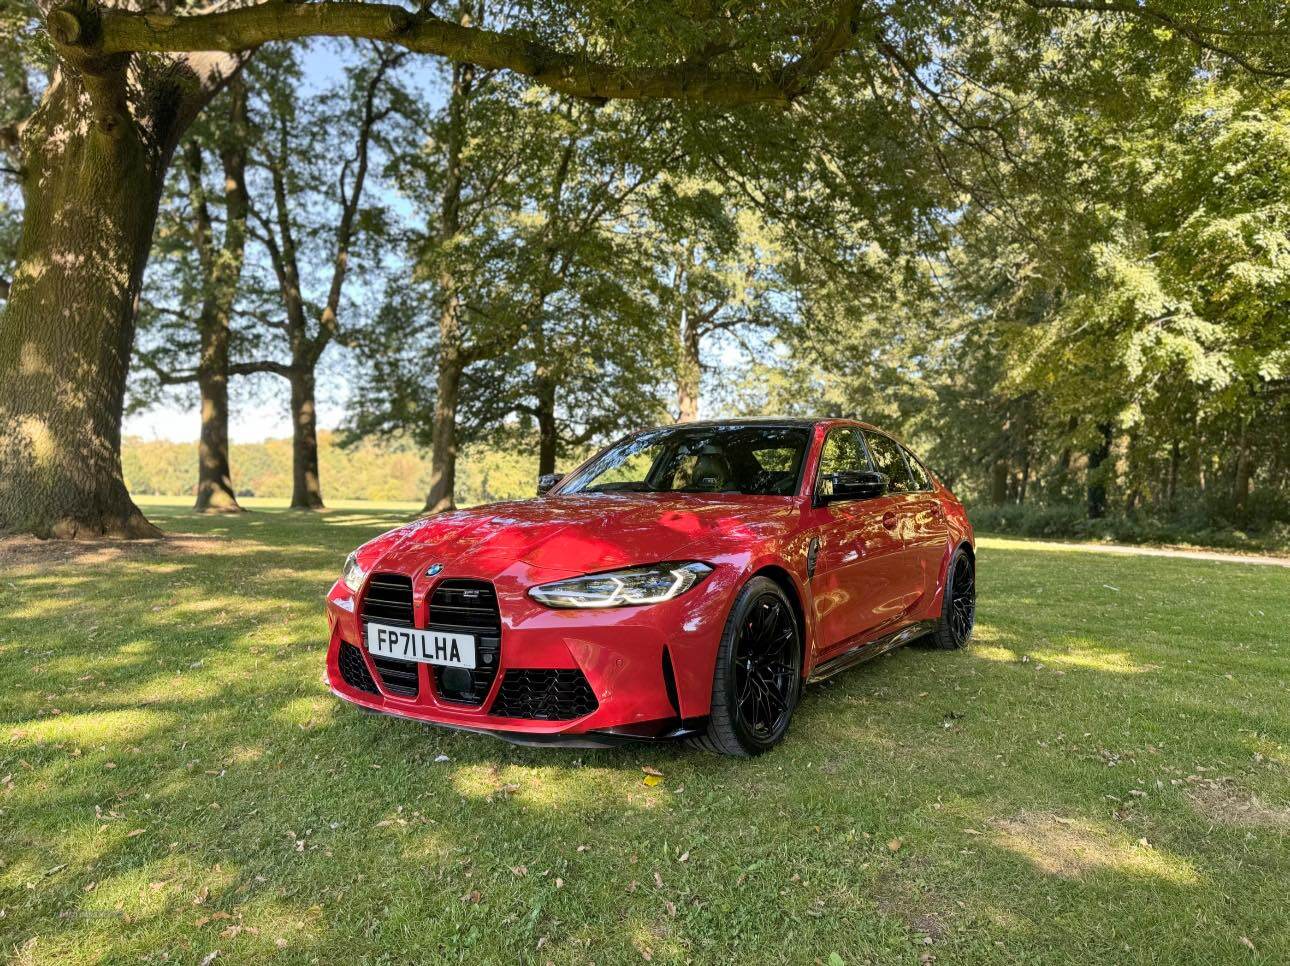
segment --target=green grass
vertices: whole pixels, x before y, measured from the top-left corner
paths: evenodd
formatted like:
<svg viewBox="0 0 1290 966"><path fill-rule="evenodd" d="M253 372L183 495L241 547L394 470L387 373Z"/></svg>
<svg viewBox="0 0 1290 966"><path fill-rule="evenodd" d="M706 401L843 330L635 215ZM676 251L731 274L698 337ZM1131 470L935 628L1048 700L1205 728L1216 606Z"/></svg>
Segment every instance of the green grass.
<svg viewBox="0 0 1290 966"><path fill-rule="evenodd" d="M907 648L808 691L784 746L753 762L734 762L677 749L533 750L363 714L332 699L322 683L323 595L348 549L406 514L362 505L312 516L265 508L240 517L203 517L151 500L148 514L177 536L160 545L0 544L0 953L19 962L203 961L363 962L820 962L1057 963L1288 962L1286 894L1289 882L1290 572L1274 567L1064 552L996 539L981 549L978 643L961 654ZM642 765L664 772L661 786L643 785Z"/></svg>

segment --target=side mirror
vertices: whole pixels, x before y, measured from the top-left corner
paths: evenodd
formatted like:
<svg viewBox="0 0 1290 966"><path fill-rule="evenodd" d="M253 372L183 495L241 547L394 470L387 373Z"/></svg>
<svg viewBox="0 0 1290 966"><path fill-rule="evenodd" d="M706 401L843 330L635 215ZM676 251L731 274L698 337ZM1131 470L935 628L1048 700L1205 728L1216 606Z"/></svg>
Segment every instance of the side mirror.
<svg viewBox="0 0 1290 966"><path fill-rule="evenodd" d="M537 496L544 496L564 479L564 474L553 474L543 474L539 476L536 490Z"/></svg>
<svg viewBox="0 0 1290 966"><path fill-rule="evenodd" d="M819 503L871 498L884 495L887 491L888 477L881 472L870 470L840 472L823 476L816 498Z"/></svg>

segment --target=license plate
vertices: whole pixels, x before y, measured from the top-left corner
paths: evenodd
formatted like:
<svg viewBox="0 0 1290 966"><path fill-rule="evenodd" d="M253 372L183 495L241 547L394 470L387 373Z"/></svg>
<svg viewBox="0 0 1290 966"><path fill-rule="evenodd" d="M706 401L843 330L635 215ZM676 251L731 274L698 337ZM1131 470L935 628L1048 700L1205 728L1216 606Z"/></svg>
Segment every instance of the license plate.
<svg viewBox="0 0 1290 966"><path fill-rule="evenodd" d="M366 644L369 652L377 655L430 664L471 669L476 668L475 645L475 636L368 623L366 627Z"/></svg>

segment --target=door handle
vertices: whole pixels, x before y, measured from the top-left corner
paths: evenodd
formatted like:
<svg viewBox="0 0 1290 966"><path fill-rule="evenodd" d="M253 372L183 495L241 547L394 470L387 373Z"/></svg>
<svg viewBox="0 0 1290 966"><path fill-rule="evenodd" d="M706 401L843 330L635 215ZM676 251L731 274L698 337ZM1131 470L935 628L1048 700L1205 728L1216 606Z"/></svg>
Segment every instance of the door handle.
<svg viewBox="0 0 1290 966"><path fill-rule="evenodd" d="M897 523L897 515L892 511L888 511L883 514L882 521L883 527L889 530L895 530Z"/></svg>

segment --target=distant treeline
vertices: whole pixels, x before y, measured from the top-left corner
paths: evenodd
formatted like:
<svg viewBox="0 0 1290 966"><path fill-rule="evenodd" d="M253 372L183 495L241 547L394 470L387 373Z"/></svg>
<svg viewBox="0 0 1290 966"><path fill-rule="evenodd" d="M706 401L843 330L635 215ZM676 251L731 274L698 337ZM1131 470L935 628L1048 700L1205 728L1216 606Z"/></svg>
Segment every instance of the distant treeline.
<svg viewBox="0 0 1290 966"><path fill-rule="evenodd" d="M414 448L367 441L341 448L337 435L324 431L319 434L320 471L328 482L328 498L381 501L424 501L429 485L429 453ZM497 448L477 445L466 447L457 469L458 503L468 505L533 495L535 484L536 455L520 447ZM194 494L197 481L197 444L126 437L121 450L126 484L133 494L184 496ZM258 443L233 444L233 483L239 497L289 498L292 493L292 440L273 439Z"/></svg>

